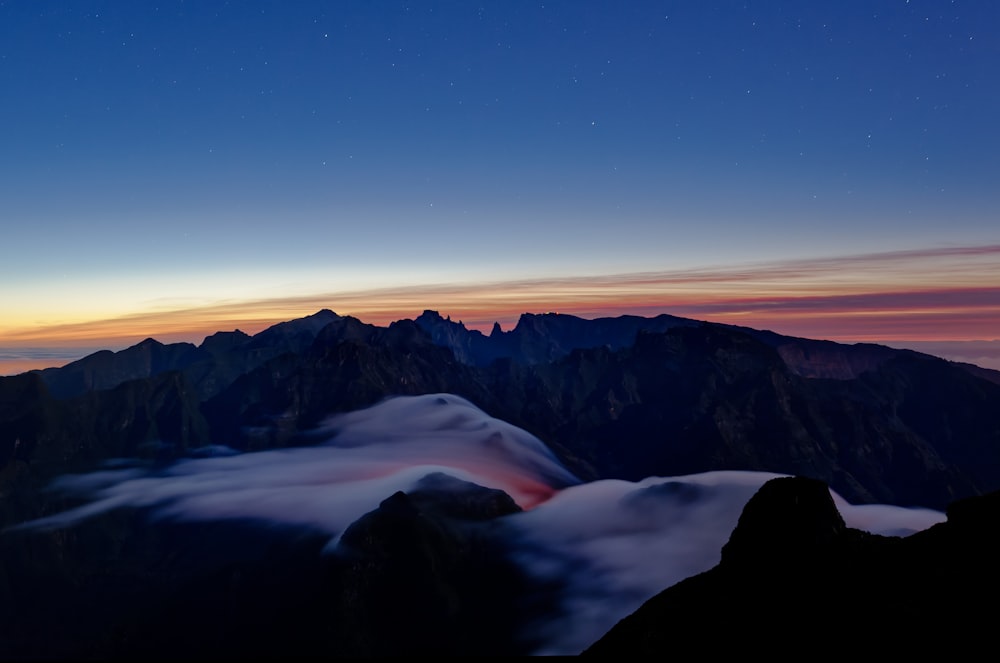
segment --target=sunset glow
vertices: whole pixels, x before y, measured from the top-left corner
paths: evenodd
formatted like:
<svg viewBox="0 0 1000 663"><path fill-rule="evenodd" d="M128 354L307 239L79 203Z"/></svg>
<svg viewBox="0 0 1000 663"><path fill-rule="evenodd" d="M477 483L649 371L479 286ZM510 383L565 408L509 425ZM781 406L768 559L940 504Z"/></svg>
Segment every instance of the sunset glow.
<svg viewBox="0 0 1000 663"><path fill-rule="evenodd" d="M627 315L655 316L661 313L775 331L788 335L848 342L929 341L994 341L1000 328L1000 246L846 256L813 261L798 261L696 270L466 284L443 284L307 294L293 293L279 298L221 302L197 307L159 310L101 319L82 319L64 324L34 327L5 323L0 333L7 356L0 364L6 373L54 365L81 356L81 349L121 349L150 336L162 342L198 342L214 332L237 329L252 334L278 322L308 315L325 308L383 327L396 320L416 317L424 309L435 310L471 328L488 333L495 321L509 331L522 313L560 312L587 318ZM67 351L63 361L52 356L59 348Z"/></svg>

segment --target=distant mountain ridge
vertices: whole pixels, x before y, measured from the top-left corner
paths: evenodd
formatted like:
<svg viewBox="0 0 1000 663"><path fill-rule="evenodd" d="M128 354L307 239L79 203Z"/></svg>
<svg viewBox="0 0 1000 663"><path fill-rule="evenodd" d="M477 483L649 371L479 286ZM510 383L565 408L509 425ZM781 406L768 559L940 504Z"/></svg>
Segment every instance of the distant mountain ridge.
<svg viewBox="0 0 1000 663"><path fill-rule="evenodd" d="M60 368L32 372L0 380L0 482L76 470L117 454L171 460L212 444L251 450L309 443L308 431L329 414L363 408L391 395L451 392L468 399L492 414L534 433L557 453L566 466L583 478L640 478L719 469L743 469L807 475L827 482L848 500L943 507L955 499L1000 488L1000 375L926 355L869 344L846 345L670 316L584 319L562 314L524 314L513 329L485 335L431 311L381 327L327 310L276 325L252 336L236 331L213 334L199 346L183 343L165 345L151 339L116 353L99 352Z"/></svg>
<svg viewBox="0 0 1000 663"><path fill-rule="evenodd" d="M252 336L241 331L219 332L206 337L200 346L184 343L163 344L151 338L118 352L100 351L58 368L42 369L38 371L54 396L64 399L87 391L110 389L128 380L152 377L171 370L188 370L203 386L202 396L211 395L217 389L216 380L230 381L239 375L284 352L301 352L308 348L321 329L341 317L325 309L310 316L276 324Z"/></svg>
<svg viewBox="0 0 1000 663"><path fill-rule="evenodd" d="M785 363L800 376L818 378L851 379L901 353L913 352L875 344L848 344L786 336L769 331L700 321L664 314L650 318L628 315L606 318L587 319L560 313L523 314L514 328L504 333L497 324L488 336L430 310L426 310L413 321L427 333L435 344L449 348L461 363L484 367L498 359L507 359L524 364L546 363L565 356L574 350L604 347L617 350L631 345L639 332L663 332L671 328L710 325L738 329L777 349ZM94 389L109 389L127 380L150 377L169 370L181 370L232 355L236 351L245 356L237 369L244 372L284 352L303 352L329 323L353 318L339 316L326 308L312 315L274 325L251 337L240 330L211 334L198 346L188 343L163 344L151 338L117 352L102 350L60 367L38 370L54 396L64 398ZM1000 371L952 361L983 378L1000 384Z"/></svg>
<svg viewBox="0 0 1000 663"><path fill-rule="evenodd" d="M522 314L513 330L504 332L496 323L490 335L486 336L476 330L468 330L462 323L443 318L436 311L426 310L414 320L423 329L428 332L435 343L450 348L461 362L484 367L498 359L511 359L522 364L535 364L549 362L569 354L572 350L600 347L619 349L632 344L638 332L662 332L674 327L698 325L697 321L664 314L651 318L627 315L611 318L585 319L570 315L556 313L538 314Z"/></svg>

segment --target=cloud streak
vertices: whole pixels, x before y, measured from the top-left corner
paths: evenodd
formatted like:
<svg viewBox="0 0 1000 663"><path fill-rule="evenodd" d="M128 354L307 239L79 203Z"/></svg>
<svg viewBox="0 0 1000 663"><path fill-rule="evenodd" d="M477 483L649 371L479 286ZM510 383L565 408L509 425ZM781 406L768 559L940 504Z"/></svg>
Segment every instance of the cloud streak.
<svg viewBox="0 0 1000 663"><path fill-rule="evenodd" d="M562 488L579 482L536 437L521 429L489 416L461 397L449 393L390 398L375 406L332 418L312 433L324 442L314 446L182 460L159 472L149 473L132 467L64 477L54 482L52 489L90 500L86 505L24 525L31 528L59 528L122 506L151 509L155 517L205 520L237 518L272 520L312 527L334 535L397 490L406 491L427 474L445 472L457 478L506 491L523 508L532 508Z"/></svg>

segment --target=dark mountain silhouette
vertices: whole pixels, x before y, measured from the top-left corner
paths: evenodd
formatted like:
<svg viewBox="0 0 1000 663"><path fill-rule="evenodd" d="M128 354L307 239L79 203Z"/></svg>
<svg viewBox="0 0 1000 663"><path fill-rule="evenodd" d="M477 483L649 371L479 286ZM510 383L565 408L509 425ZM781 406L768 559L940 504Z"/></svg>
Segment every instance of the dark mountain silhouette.
<svg viewBox="0 0 1000 663"><path fill-rule="evenodd" d="M165 345L151 338L147 338L138 344L120 352L100 351L60 368L43 369L40 373L54 397L63 398L81 394L88 391L109 389L127 381L151 377L210 359L211 355L205 350L188 343L177 343Z"/></svg>
<svg viewBox="0 0 1000 663"><path fill-rule="evenodd" d="M414 321L430 334L435 343L451 348L457 358L464 363L486 366L497 359L507 358L522 364L546 363L565 356L575 349L604 348L616 350L631 346L640 332L662 332L678 327L699 327L707 324L695 320L663 314L650 318L627 315L611 318L583 319L575 316L555 313L522 315L514 329L504 333L497 324L489 336L442 317L435 311L426 310ZM884 346L860 343L850 345L827 341L784 336L770 331L712 323L712 327L739 330L776 349L789 368L798 375L812 378L853 379L868 370L872 370L901 351ZM1000 381L1000 372L962 363L963 368L994 381Z"/></svg>
<svg viewBox="0 0 1000 663"><path fill-rule="evenodd" d="M79 395L87 391L109 389L129 380L152 377L171 370L184 370L198 390L201 398L209 397L230 383L238 376L283 353L298 353L308 349L318 332L328 324L341 318L325 308L310 316L273 325L252 337L240 331L220 332L207 337L199 347L186 343L164 345L150 338L119 352L100 351L59 368L50 368L39 371L53 396L63 398Z"/></svg>
<svg viewBox="0 0 1000 663"><path fill-rule="evenodd" d="M344 589L341 595L339 637L345 651L369 656L460 655L515 655L529 653L529 643L519 641L518 626L522 618L517 607L530 581L504 556L505 545L490 524L495 518L521 510L506 493L462 482L446 475L429 475L413 493L397 492L383 501L378 509L361 518L344 533L341 542L344 570Z"/></svg>
<svg viewBox="0 0 1000 663"><path fill-rule="evenodd" d="M98 353L63 367L0 379L0 488L12 482L33 489L60 472L83 470L108 457L129 456L169 462L210 444L253 450L311 443L308 432L330 414L369 406L388 396L449 392L465 397L491 414L535 433L580 477L637 479L719 469L761 470L820 478L849 500L942 508L955 499L1000 488L1000 386L967 367L924 354L869 344L845 345L666 316L588 320L560 314L524 315L514 330L483 335L431 312L381 328L323 310L312 316L276 325L253 336L232 332L210 336L199 346L147 341L117 353Z"/></svg>
<svg viewBox="0 0 1000 663"><path fill-rule="evenodd" d="M799 477L769 480L747 504L717 567L665 589L615 626L582 654L619 658L658 656L668 651L707 649L717 653L743 655L820 647L825 654L890 653L894 655L943 654L960 657L976 655L993 645L992 611L986 606L1000 588L1000 570L995 563L1000 549L1000 492L961 500L949 506L947 521L905 538L879 536L846 527L824 483Z"/></svg>
<svg viewBox="0 0 1000 663"><path fill-rule="evenodd" d="M475 330L469 330L461 323L442 318L436 311L426 310L414 321L427 332L435 343L450 348L462 363L485 366L497 359L507 358L523 364L535 364L549 362L565 356L575 349L604 347L618 349L631 345L640 331L662 332L674 327L698 325L697 321L664 314L653 318L625 315L613 318L584 319L575 316L555 313L541 314L523 314L514 329L504 333L497 324L488 337Z"/></svg>

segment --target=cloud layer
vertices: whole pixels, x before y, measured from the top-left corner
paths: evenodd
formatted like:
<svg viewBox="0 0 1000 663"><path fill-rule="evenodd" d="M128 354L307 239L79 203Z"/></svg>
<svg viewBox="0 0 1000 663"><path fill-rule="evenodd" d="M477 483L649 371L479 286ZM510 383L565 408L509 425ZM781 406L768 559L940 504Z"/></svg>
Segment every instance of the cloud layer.
<svg viewBox="0 0 1000 663"><path fill-rule="evenodd" d="M391 398L370 408L333 417L314 433L322 442L314 446L241 454L220 447L206 450L209 457L187 459L155 472L133 467L62 477L52 488L90 500L76 509L19 526L25 528L64 528L96 514L124 506L147 508L155 518L194 520L250 519L309 528L330 534L329 550L334 548L343 529L397 490L408 491L427 474L438 472L508 492L526 511L501 519L501 530L511 543L515 560L529 573L544 581L557 580L556 611L526 625L526 634L543 643L537 654L576 654L658 591L715 565L745 503L766 480L779 475L756 472L715 472L679 477L651 477L639 482L605 480L581 484L535 436L507 423L488 416L466 400L449 394ZM848 525L873 532L897 535L918 531L945 519L940 512L876 505L853 506L833 495Z"/></svg>
<svg viewBox="0 0 1000 663"><path fill-rule="evenodd" d="M52 489L91 499L86 505L30 523L31 527L62 527L120 506L150 508L156 517L194 519L252 518L309 526L334 535L397 490L407 491L423 476L438 471L510 494L522 508L532 508L561 488L579 482L539 440L526 431L489 416L464 399L447 393L388 399L372 407L331 418L313 434L325 441L317 445L244 454L226 454L217 449L212 457L185 459L154 473L132 467L63 477L54 483Z"/></svg>

